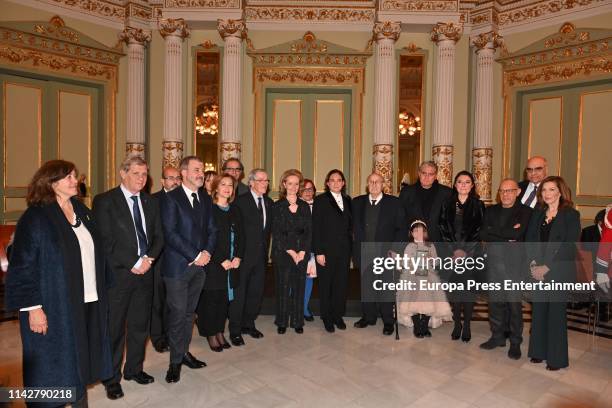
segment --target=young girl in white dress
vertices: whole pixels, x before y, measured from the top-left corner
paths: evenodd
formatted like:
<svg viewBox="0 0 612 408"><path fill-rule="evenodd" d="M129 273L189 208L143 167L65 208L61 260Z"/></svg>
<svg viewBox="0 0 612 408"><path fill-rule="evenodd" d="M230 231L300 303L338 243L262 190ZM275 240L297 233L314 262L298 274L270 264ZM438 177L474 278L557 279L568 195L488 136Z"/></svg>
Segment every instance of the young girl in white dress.
<svg viewBox="0 0 612 408"><path fill-rule="evenodd" d="M404 254L411 258L415 259L422 257L423 259L419 261L422 266L411 269L403 270L400 276L401 281L414 282L414 290L397 291L398 322L408 327L413 326L413 333L417 338L432 337L428 327L438 327L445 320L451 320L452 312L443 290L419 290L422 283L432 287L440 282L439 276L433 267L433 260L437 257L436 248L428 240L426 223L420 220L416 220L410 225L409 242L405 249ZM432 268L427 268L427 258L433 258L429 263ZM410 261L409 265L417 265Z"/></svg>

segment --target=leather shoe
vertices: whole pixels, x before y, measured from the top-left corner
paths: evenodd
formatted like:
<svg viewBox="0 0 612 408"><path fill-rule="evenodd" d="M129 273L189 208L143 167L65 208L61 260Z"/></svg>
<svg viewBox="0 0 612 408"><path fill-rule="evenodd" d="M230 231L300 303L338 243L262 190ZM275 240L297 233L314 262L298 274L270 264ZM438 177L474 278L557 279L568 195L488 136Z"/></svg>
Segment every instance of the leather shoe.
<svg viewBox="0 0 612 408"><path fill-rule="evenodd" d="M183 364L192 369L198 369L206 366L206 363L197 359L189 352L187 352L183 357L182 364Z"/></svg>
<svg viewBox="0 0 612 408"><path fill-rule="evenodd" d="M161 340L154 344L154 349L159 353L163 353L169 351L169 346L166 340Z"/></svg>
<svg viewBox="0 0 612 408"><path fill-rule="evenodd" d="M262 338L265 336L260 331L255 328L243 328L242 330L242 334L247 334L256 339Z"/></svg>
<svg viewBox="0 0 612 408"><path fill-rule="evenodd" d="M175 383L180 381L181 364L170 364L165 379L167 383Z"/></svg>
<svg viewBox="0 0 612 408"><path fill-rule="evenodd" d="M531 363L538 364L543 362L543 359L535 358L531 358L530 361Z"/></svg>
<svg viewBox="0 0 612 408"><path fill-rule="evenodd" d="M285 334L286 332L286 327L280 327L280 325L277 329L278 334Z"/></svg>
<svg viewBox="0 0 612 408"><path fill-rule="evenodd" d="M487 350L492 350L498 347L505 347L505 338L503 342L504 343L494 340L496 339L491 338L490 339L483 343L478 346L482 349Z"/></svg>
<svg viewBox="0 0 612 408"><path fill-rule="evenodd" d="M245 343L241 335L230 335L230 340L233 346L243 346Z"/></svg>
<svg viewBox="0 0 612 408"><path fill-rule="evenodd" d="M296 333L299 334L303 334L304 330L303 327L296 327L295 330Z"/></svg>
<svg viewBox="0 0 612 408"><path fill-rule="evenodd" d="M342 318L340 319L335 322L335 326L340 330L344 330L346 329L346 325Z"/></svg>
<svg viewBox="0 0 612 408"><path fill-rule="evenodd" d="M550 365L546 365L546 370L551 371L556 371L560 370L560 368L551 366Z"/></svg>
<svg viewBox="0 0 612 408"><path fill-rule="evenodd" d="M133 380L139 384L143 385L153 383L155 378L142 371L132 376L126 375L124 375L124 379L129 381Z"/></svg>
<svg viewBox="0 0 612 408"><path fill-rule="evenodd" d="M115 400L123 397L124 395L121 385L118 383L110 383L112 384L105 385L106 392L108 399Z"/></svg>
<svg viewBox="0 0 612 408"><path fill-rule="evenodd" d="M324 321L324 326L326 331L330 333L334 333L335 331L335 329L334 324L328 321Z"/></svg>
<svg viewBox="0 0 612 408"><path fill-rule="evenodd" d="M313 315L305 315L304 318L305 321L311 322L315 320Z"/></svg>
<svg viewBox="0 0 612 408"><path fill-rule="evenodd" d="M368 326L372 325L372 326L376 324L374 321L374 323L368 322L365 318L361 318L361 319L354 323L354 327L357 328L364 328Z"/></svg>
<svg viewBox="0 0 612 408"><path fill-rule="evenodd" d="M386 324L388 325L384 325L383 330L383 335L392 335L394 332L394 326L392 325Z"/></svg>
<svg viewBox="0 0 612 408"><path fill-rule="evenodd" d="M508 353L508 357L515 360L519 360L521 357L521 352L520 345L516 344L511 344Z"/></svg>

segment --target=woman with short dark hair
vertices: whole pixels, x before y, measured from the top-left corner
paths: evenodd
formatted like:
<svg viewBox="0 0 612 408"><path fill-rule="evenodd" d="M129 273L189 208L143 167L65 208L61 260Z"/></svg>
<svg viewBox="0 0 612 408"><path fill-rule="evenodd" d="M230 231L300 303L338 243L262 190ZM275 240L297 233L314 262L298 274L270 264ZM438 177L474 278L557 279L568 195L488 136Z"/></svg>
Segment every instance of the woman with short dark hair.
<svg viewBox="0 0 612 408"><path fill-rule="evenodd" d="M89 209L77 199L78 183L74 164L63 160L52 160L44 164L35 174L28 187L27 201L28 207L17 224L14 246L6 282L6 302L9 309L20 310L19 317L23 351L23 377L25 387L75 387L77 405L86 405L86 386L112 376L112 368L107 316L108 312L107 287L108 277L105 272L105 262L95 222Z"/></svg>
<svg viewBox="0 0 612 408"><path fill-rule="evenodd" d="M576 247L580 234L580 213L574 209L570 189L562 178L557 176L550 176L541 181L536 194L537 204L527 229L525 241L547 243L527 245L527 252L531 275L536 281L575 282L576 278L575 263ZM532 298L532 320L528 354L532 363L539 363L546 360L548 370L556 371L569 365L566 315L567 295L561 291L535 291Z"/></svg>

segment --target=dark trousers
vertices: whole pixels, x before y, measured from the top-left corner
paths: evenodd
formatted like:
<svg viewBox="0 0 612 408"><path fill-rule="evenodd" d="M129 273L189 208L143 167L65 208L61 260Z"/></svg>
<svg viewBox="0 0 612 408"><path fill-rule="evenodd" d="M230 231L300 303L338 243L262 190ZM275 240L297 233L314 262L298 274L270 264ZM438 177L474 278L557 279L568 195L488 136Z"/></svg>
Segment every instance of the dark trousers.
<svg viewBox="0 0 612 408"><path fill-rule="evenodd" d="M168 312L168 341L170 349L170 364L177 364L181 363L184 355L189 351L189 345L191 341L195 314L195 310L201 294L205 279L205 271L203 267L192 265L187 268L181 277L164 277L164 281L166 285Z"/></svg>
<svg viewBox="0 0 612 408"><path fill-rule="evenodd" d="M474 302L452 302L451 304L453 321L456 325L461 323L462 317L463 313L463 324L469 326L472 318L474 306Z"/></svg>
<svg viewBox="0 0 612 408"><path fill-rule="evenodd" d="M326 255L326 266L317 265L317 272L319 279L319 291L320 299L321 317L324 321L333 322L341 319L345 315L348 281L348 275L350 263L350 253L348 248L338 249L337 253L330 255Z"/></svg>
<svg viewBox="0 0 612 408"><path fill-rule="evenodd" d="M125 364L123 370L124 375L132 376L142 371L146 344L149 333L150 312L151 308L153 291L153 275L152 270L143 275L138 275L125 271L118 271L116 284L108 290L109 306L109 331L112 351L113 377L103 382L107 384L121 381L121 369L125 347L126 351Z"/></svg>
<svg viewBox="0 0 612 408"><path fill-rule="evenodd" d="M162 341L167 341L167 315L168 311L166 301L166 293L165 284L161 275L161 260L158 259L153 268L153 299L151 313L150 335L152 343L155 345Z"/></svg>
<svg viewBox="0 0 612 408"><path fill-rule="evenodd" d="M265 278L265 260L250 266L241 267L239 273L239 287L234 289L234 300L230 303L229 316L229 327L230 335L234 336L240 334L242 328L255 328L255 322L260 310L263 298Z"/></svg>
<svg viewBox="0 0 612 408"><path fill-rule="evenodd" d="M279 327L284 327L301 328L304 324L304 296L307 260L305 260L296 265L288 255L284 254L280 256L289 258L275 261L276 282L276 313L275 324Z"/></svg>
<svg viewBox="0 0 612 408"><path fill-rule="evenodd" d="M362 302L362 316L366 321L370 323L375 324L379 315L379 313L382 318L383 324L388 325L394 324L393 309L394 302Z"/></svg>
<svg viewBox="0 0 612 408"><path fill-rule="evenodd" d="M555 302L548 302L539 300L535 300L532 304L532 320L528 354L529 358L534 358L546 360L548 365L558 368L563 368L569 366L567 329L566 306L566 302L559 301Z"/></svg>
<svg viewBox="0 0 612 408"><path fill-rule="evenodd" d="M505 334L508 330L510 334L510 343L514 345L520 345L523 339L522 336L523 327L522 308L521 302L489 301L488 307L489 311L489 321L492 334L492 338L500 343L505 343Z"/></svg>
<svg viewBox="0 0 612 408"><path fill-rule="evenodd" d="M223 333L225 329L225 323L227 319L229 306L228 295L227 289L217 289L213 290L203 290L200 299L198 306L198 310L197 325L200 336L213 336L219 333Z"/></svg>

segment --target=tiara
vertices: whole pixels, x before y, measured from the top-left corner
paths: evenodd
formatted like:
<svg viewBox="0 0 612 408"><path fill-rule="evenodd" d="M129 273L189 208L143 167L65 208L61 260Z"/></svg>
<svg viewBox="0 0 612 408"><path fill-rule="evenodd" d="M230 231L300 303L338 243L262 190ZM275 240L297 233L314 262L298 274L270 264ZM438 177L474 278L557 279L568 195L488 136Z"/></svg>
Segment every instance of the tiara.
<svg viewBox="0 0 612 408"><path fill-rule="evenodd" d="M421 224L422 225L426 228L427 228L427 226L425 222L421 220L416 220L412 222L410 226L410 229L417 224Z"/></svg>

